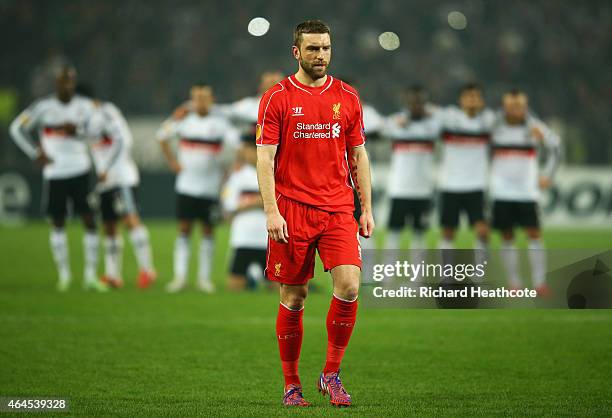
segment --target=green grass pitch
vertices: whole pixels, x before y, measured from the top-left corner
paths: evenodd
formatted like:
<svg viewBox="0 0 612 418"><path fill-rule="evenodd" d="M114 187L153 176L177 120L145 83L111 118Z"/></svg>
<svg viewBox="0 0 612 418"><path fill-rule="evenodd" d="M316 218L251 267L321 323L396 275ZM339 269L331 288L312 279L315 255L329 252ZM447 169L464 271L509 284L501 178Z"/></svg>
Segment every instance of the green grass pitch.
<svg viewBox="0 0 612 418"><path fill-rule="evenodd" d="M54 289L56 277L48 245L48 227L41 222L18 228L0 227L0 397L68 397L72 414L82 416L138 415L145 416L258 416L297 415L320 416L353 415L379 417L417 415L421 416L612 415L612 311L526 310L485 310L469 311L361 309L356 329L343 363L343 379L355 402L351 409L335 410L316 393L315 382L324 360L326 339L325 320L331 290L329 276L317 270L319 292L309 295L304 318L305 333L300 368L306 396L314 405L306 410L286 410L281 406L282 382L274 330L278 296L264 291L234 295L222 289L225 273L227 228L219 228L214 276L220 291L214 295L202 295L193 290L177 295L164 294L163 286L171 275L174 223L150 222L150 227L160 282L145 293L134 288L135 264L126 238L125 269L126 288L110 294L85 294L77 277L82 267L80 226L70 225L71 258L75 279L69 293L59 295ZM547 231L547 245L565 248L610 248L609 234L598 231Z"/></svg>

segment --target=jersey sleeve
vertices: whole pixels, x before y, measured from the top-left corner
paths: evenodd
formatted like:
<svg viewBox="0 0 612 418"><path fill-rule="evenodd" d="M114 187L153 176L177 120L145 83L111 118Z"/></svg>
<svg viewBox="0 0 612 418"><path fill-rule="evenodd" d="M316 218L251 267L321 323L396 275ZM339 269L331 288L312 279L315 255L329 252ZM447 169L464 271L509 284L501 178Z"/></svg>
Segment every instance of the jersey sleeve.
<svg viewBox="0 0 612 418"><path fill-rule="evenodd" d="M561 142L560 138L552 129L539 119L535 118L531 118L529 125L530 129L539 129L543 137L542 144L546 151L545 158L542 164L541 171L542 175L550 178L554 177L561 160Z"/></svg>
<svg viewBox="0 0 612 418"><path fill-rule="evenodd" d="M365 129L363 121L363 111L361 103L357 93L354 89L348 88L343 84L342 88L349 93L353 100L353 105L349 115L348 124L345 139L347 147L355 147L365 145Z"/></svg>
<svg viewBox="0 0 612 418"><path fill-rule="evenodd" d="M177 136L180 122L175 120L171 117L163 122L161 126L156 133L156 137L158 141L163 142L168 140L173 139Z"/></svg>
<svg viewBox="0 0 612 418"><path fill-rule="evenodd" d="M21 112L11 124L9 130L13 139L17 145L29 158L33 159L37 157L38 151L31 134L40 124L43 104L41 101L37 101Z"/></svg>
<svg viewBox="0 0 612 418"><path fill-rule="evenodd" d="M282 117L281 96L285 86L279 84L266 92L263 96L259 104L258 121L256 129L256 146L271 145L279 145L281 137Z"/></svg>
<svg viewBox="0 0 612 418"><path fill-rule="evenodd" d="M238 208L239 196L239 189L237 183L238 178L237 173L233 173L229 178L222 190L221 197L222 206L224 211L230 213L234 212Z"/></svg>
<svg viewBox="0 0 612 418"><path fill-rule="evenodd" d="M225 145L232 149L237 149L240 145L240 132L229 120L225 119L223 123L224 126L223 131L224 132L223 139Z"/></svg>

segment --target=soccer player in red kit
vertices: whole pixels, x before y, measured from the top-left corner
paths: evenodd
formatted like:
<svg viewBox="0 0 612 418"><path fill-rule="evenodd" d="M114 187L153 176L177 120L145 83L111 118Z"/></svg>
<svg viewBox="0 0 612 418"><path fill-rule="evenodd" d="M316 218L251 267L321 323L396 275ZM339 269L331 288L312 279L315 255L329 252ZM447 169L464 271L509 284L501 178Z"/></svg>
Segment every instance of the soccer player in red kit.
<svg viewBox="0 0 612 418"><path fill-rule="evenodd" d="M280 283L280 301L276 329L285 384L284 405L308 406L302 395L302 388L298 373L298 365L303 333L302 321L304 302L308 292L308 281L314 276L315 250L319 253L326 271L330 271L333 281L333 295L327 319L328 340L326 361L317 385L320 392L330 396L331 405L349 406L352 398L345 390L339 377L339 367L355 323L360 276L361 258L358 235L370 236L375 228L371 207L371 188L369 160L364 145L365 139L360 102L356 90L326 73L331 57L330 29L322 21L306 21L295 27L292 51L298 63L298 72L281 81L265 93L260 102L256 141L258 148L257 174L267 220L268 242L266 278ZM354 207L351 179L359 194L362 210L358 225L352 215Z"/></svg>

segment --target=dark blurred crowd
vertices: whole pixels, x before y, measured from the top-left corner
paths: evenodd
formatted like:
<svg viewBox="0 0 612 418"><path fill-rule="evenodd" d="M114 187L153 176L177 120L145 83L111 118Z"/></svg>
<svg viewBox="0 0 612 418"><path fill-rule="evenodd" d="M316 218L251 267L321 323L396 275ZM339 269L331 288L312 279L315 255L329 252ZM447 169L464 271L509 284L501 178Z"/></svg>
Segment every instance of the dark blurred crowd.
<svg viewBox="0 0 612 418"><path fill-rule="evenodd" d="M290 50L293 25L307 18L321 18L331 25L334 51L331 73L352 80L366 100L385 113L397 109L399 88L418 82L428 87L435 102L453 103L459 88L465 81L479 81L493 106L504 90L516 86L529 93L533 107L544 119L557 121L563 133L568 163L606 164L612 161L609 108L612 97L612 54L607 52L612 44L612 3L607 1L565 2L554 0L526 1L459 0L455 1L399 0L308 1L297 3L280 0L244 1L68 1L5 0L0 3L0 55L0 124L4 127L19 110L37 96L50 93L52 68L66 60L77 67L82 78L95 85L95 89L130 115L166 114L185 97L192 82L204 81L215 86L219 102L227 102L255 93L258 74L267 69L280 68L289 73L296 69ZM271 22L270 31L263 37L253 37L246 32L249 19L261 15ZM402 44L396 51L385 51L378 45L378 35L386 30L398 33ZM465 30L453 30L446 19L451 11L460 11L468 19ZM1 143L2 154L8 152L7 140ZM0 138L9 137L4 128Z"/></svg>

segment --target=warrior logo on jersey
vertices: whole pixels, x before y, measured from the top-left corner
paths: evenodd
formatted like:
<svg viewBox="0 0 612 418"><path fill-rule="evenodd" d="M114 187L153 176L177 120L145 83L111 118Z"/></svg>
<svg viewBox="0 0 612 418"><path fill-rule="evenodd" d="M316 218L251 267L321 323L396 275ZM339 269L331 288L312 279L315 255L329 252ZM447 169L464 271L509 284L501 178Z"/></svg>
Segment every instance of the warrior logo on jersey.
<svg viewBox="0 0 612 418"><path fill-rule="evenodd" d="M256 135L256 141L260 139L261 137L262 129L261 131L261 126L262 125L258 124L256 126L255 137Z"/></svg>
<svg viewBox="0 0 612 418"><path fill-rule="evenodd" d="M334 120L340 120L341 118L340 110L341 104L340 102L337 103L332 105L333 117Z"/></svg>

